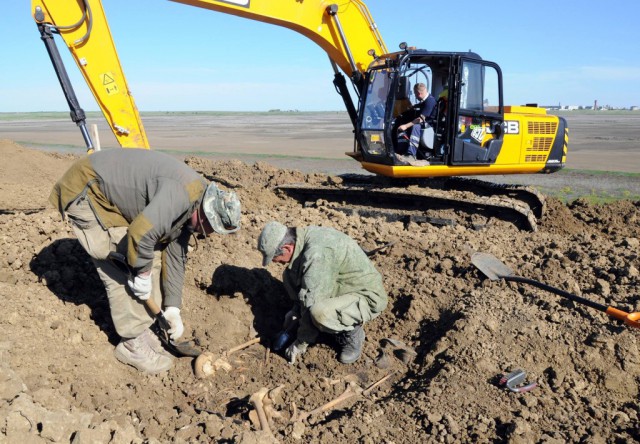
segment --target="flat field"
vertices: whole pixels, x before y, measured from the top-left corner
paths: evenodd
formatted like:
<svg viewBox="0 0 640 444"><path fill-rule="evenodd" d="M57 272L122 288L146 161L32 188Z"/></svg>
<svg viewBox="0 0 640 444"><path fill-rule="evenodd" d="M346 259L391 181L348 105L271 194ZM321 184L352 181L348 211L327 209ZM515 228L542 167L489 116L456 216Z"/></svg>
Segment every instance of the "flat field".
<svg viewBox="0 0 640 444"><path fill-rule="evenodd" d="M234 113L212 112L184 113L143 113L143 120L152 148L181 156L192 155L221 160L238 159L250 164L256 161L265 161L277 167L334 174L349 172L364 172L356 162L343 153L354 150L352 128L346 112L290 112ZM545 193L567 200L584 197L597 201L621 198L640 199L640 112L622 111L592 112L586 110L560 113L569 122L570 137L567 167L559 173L551 175L526 175L483 177L483 179L503 183L515 183L535 186ZM51 151L84 153L84 144L79 131L65 113L37 113L15 114L0 114L0 139L10 139L25 147ZM97 124L102 147L109 148L119 146L100 113L89 113L88 124Z"/></svg>

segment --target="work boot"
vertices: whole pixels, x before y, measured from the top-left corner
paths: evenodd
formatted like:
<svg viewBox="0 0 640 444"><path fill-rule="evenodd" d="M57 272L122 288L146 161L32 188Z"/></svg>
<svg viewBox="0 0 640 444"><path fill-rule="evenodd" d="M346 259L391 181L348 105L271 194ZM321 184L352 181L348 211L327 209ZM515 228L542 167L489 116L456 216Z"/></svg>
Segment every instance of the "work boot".
<svg viewBox="0 0 640 444"><path fill-rule="evenodd" d="M395 154L395 162L399 165L403 166L410 165L417 160L414 157L410 155Z"/></svg>
<svg viewBox="0 0 640 444"><path fill-rule="evenodd" d="M165 347L158 334L164 334L164 332L160 330L157 332L151 329L144 330L143 334L148 334L148 338L146 339L152 349L159 354L168 357L172 359L175 356L169 352Z"/></svg>
<svg viewBox="0 0 640 444"><path fill-rule="evenodd" d="M173 359L153 349L155 344L154 337L159 343L159 339L148 329L135 338L123 339L116 347L114 353L117 360L125 364L131 365L140 371L151 374L156 374L168 370L172 367Z"/></svg>
<svg viewBox="0 0 640 444"><path fill-rule="evenodd" d="M362 325L356 325L353 330L340 333L337 336L338 343L341 347L341 351L338 360L344 364L349 364L358 360L362 353L362 349L365 341L365 333Z"/></svg>

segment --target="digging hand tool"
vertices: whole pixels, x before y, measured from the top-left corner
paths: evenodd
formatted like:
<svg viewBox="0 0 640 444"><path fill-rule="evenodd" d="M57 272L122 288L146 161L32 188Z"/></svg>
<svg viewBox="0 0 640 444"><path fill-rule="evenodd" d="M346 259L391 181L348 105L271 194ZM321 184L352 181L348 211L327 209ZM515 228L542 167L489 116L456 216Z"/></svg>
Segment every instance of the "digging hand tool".
<svg viewBox="0 0 640 444"><path fill-rule="evenodd" d="M146 306L153 315L157 322L152 326L152 330L157 334L165 346L171 351L178 355L189 357L197 357L203 352L189 342L177 342L170 339L168 331L171 327L162 310L151 297L143 301ZM108 258L111 262L128 276L131 277L135 274L126 260L125 256L116 252L110 252Z"/></svg>
<svg viewBox="0 0 640 444"><path fill-rule="evenodd" d="M285 325L283 329L279 331L274 340L272 347L273 351L277 352L289 347L296 338L296 331L299 325L299 321L297 317L293 317L289 322L285 321Z"/></svg>
<svg viewBox="0 0 640 444"><path fill-rule="evenodd" d="M502 279L509 281L529 284L581 304L585 305L603 312L612 317L623 321L631 327L640 328L640 312L636 312L628 313L620 309L597 303L562 290L529 278L515 276L510 268L494 256L488 253L476 252L470 252L472 264L477 268L488 278L493 281Z"/></svg>
<svg viewBox="0 0 640 444"><path fill-rule="evenodd" d="M502 376L498 383L501 386L505 386L511 391L517 393L521 393L530 391L538 386L536 382L530 383L525 383L526 377L526 371L519 369L507 374Z"/></svg>
<svg viewBox="0 0 640 444"><path fill-rule="evenodd" d="M295 306L286 313L282 329L275 335L271 347L273 351L277 352L287 348L291 345L296 338L296 331L299 325L299 309Z"/></svg>
<svg viewBox="0 0 640 444"><path fill-rule="evenodd" d="M292 341L295 340L294 331L297 327L297 323L291 325L286 329L279 332L276 336L272 347L273 351L277 352L291 345Z"/></svg>

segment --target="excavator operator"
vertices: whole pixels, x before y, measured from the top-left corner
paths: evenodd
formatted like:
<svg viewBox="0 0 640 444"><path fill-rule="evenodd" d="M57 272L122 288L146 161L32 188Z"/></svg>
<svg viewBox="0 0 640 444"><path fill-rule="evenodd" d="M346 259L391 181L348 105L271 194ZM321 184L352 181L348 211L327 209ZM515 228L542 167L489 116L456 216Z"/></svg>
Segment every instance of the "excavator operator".
<svg viewBox="0 0 640 444"><path fill-rule="evenodd" d="M69 222L82 246L90 256L106 289L113 323L121 339L114 352L118 360L143 372L154 374L168 370L174 361L150 327L155 321L147 307L150 298L159 306L164 307L164 316L170 325L169 336L174 341L182 336L184 327L180 314L182 291L189 239L194 232L204 235L233 233L240 228L240 203L235 193L221 190L214 182L209 183L190 167L169 155L145 149L116 149L95 152L76 161L53 188L49 200ZM108 259L110 252L116 252L126 257L131 270L128 274Z"/></svg>
<svg viewBox="0 0 640 444"><path fill-rule="evenodd" d="M414 93L419 102L412 108L416 111L417 116L411 120L398 126L398 131L399 141L403 140L408 141L398 145L400 153L397 157L402 161L404 161L411 165L420 165L416 162L418 157L418 150L423 129L425 125L431 125L435 119L436 107L436 100L429 92L427 86L423 83L417 83L414 87ZM410 129L411 132L408 138L405 132ZM424 164L428 165L428 162Z"/></svg>

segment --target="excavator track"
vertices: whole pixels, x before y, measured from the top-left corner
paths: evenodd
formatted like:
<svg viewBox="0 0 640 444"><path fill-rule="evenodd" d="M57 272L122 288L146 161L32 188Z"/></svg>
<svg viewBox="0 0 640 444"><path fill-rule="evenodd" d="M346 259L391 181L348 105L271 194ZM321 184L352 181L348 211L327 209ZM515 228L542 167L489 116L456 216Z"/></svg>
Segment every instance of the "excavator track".
<svg viewBox="0 0 640 444"><path fill-rule="evenodd" d="M537 221L543 216L545 209L544 196L534 189L528 187L497 184L476 179L458 178L414 179L390 179L373 176L355 175L340 176L341 181L332 181L318 185L306 183L302 184L289 184L278 186L278 190L306 205L313 206L326 206L348 214L358 214L365 217L380 217L392 221L427 223L438 225L455 225L461 223L476 229L481 229L489 223L492 218L508 221L525 231L537 231Z"/></svg>

